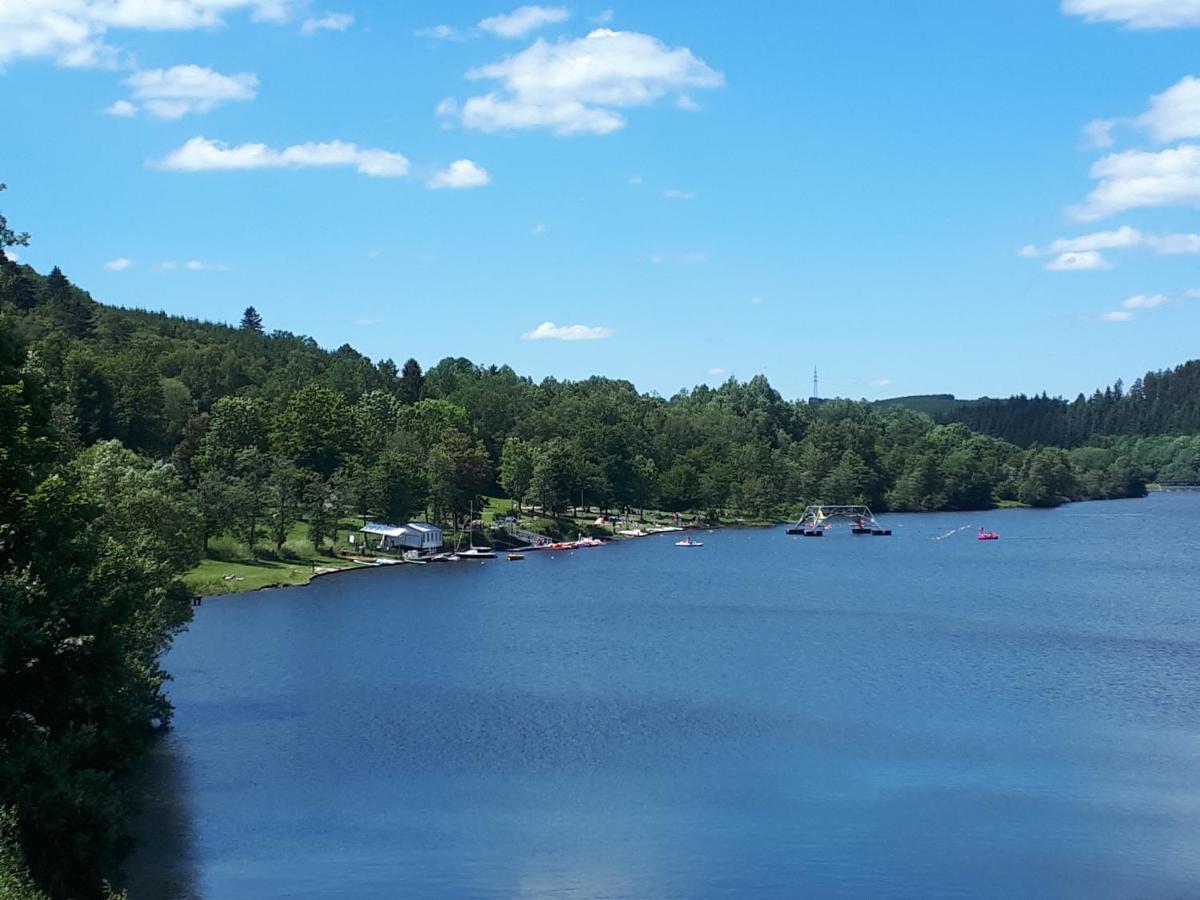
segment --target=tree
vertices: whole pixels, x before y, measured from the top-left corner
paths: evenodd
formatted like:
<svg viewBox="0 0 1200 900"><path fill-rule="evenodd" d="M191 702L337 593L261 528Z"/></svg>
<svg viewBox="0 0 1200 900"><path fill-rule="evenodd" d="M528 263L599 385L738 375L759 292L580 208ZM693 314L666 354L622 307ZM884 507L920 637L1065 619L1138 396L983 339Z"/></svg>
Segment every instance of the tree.
<svg viewBox="0 0 1200 900"><path fill-rule="evenodd" d="M7 219L0 212L0 260L7 260L4 249L14 246L28 246L30 235L25 232L14 232L8 225ZM0 182L0 192L4 191L7 186Z"/></svg>
<svg viewBox="0 0 1200 900"><path fill-rule="evenodd" d="M450 517L456 527L460 518L474 507L491 477L491 463L481 443L456 430L448 430L429 452L426 466L429 495L436 517Z"/></svg>
<svg viewBox="0 0 1200 900"><path fill-rule="evenodd" d="M328 479L355 452L356 434L351 410L336 392L310 384L294 394L281 414L276 417L271 435L271 443L275 450L297 467Z"/></svg>
<svg viewBox="0 0 1200 900"><path fill-rule="evenodd" d="M400 376L399 399L405 404L416 404L422 397L424 380L422 370L416 359L411 358L404 363Z"/></svg>
<svg viewBox="0 0 1200 900"><path fill-rule="evenodd" d="M529 492L533 481L536 454L533 446L519 437L511 436L505 441L500 464L500 484L520 509L521 503Z"/></svg>
<svg viewBox="0 0 1200 900"><path fill-rule="evenodd" d="M257 311L254 306L250 306L245 309L239 326L241 330L261 335L265 332L261 316Z"/></svg>
<svg viewBox="0 0 1200 900"><path fill-rule="evenodd" d="M115 874L125 842L123 824L127 809L118 780L148 747L153 732L169 720L171 708L161 690L166 677L158 659L191 614L189 598L177 575L194 561L198 548L182 534L190 533L188 505L171 470L131 458L118 444L99 445L68 467L61 466L50 424L50 402L37 377L23 369L23 350L0 321L0 570L0 796L8 810L0 814L0 885L27 887L23 869L48 896L97 897L104 878Z"/></svg>

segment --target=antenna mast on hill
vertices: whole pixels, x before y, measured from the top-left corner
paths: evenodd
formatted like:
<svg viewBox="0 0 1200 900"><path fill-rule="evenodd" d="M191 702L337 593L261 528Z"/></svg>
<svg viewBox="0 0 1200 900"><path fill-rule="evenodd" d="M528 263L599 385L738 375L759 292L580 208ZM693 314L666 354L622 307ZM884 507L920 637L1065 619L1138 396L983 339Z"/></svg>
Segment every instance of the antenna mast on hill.
<svg viewBox="0 0 1200 900"><path fill-rule="evenodd" d="M816 400L819 399L818 382L818 376L817 367L814 365L813 378L812 400Z"/></svg>

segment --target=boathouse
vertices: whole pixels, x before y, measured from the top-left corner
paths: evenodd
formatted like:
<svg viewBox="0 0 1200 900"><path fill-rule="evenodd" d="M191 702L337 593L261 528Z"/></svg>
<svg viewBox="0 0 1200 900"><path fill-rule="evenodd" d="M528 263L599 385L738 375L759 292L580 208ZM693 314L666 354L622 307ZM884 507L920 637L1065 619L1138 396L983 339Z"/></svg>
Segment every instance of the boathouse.
<svg viewBox="0 0 1200 900"><path fill-rule="evenodd" d="M386 523L372 522L363 526L360 531L366 535L370 535L379 539L378 548L386 551L397 550L435 551L441 548L443 541L443 533L441 529L428 523L420 522L412 522L405 525L397 525Z"/></svg>

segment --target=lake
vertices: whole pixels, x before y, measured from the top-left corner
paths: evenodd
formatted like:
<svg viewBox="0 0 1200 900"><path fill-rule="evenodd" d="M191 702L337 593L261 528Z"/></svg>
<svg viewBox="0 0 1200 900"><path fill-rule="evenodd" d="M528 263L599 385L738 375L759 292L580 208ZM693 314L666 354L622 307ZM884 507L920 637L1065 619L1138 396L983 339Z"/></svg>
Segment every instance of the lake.
<svg viewBox="0 0 1200 900"><path fill-rule="evenodd" d="M703 533L704 548L676 549L669 534L568 553L532 553L526 560L383 568L319 579L310 586L207 600L167 658L177 716L145 779L152 798L131 872L131 895L224 898L554 897L558 898L1200 896L1200 493L1036 510L885 516L893 537L852 537L844 527L819 540L787 536L781 528ZM997 542L975 541L978 525L1000 532Z"/></svg>

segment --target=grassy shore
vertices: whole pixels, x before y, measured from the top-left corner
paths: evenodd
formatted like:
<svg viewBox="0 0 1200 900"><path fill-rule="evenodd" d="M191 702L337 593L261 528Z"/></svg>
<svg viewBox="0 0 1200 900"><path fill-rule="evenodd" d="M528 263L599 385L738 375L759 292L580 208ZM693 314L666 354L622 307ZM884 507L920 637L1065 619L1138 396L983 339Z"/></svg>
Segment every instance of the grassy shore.
<svg viewBox="0 0 1200 900"><path fill-rule="evenodd" d="M204 596L244 592L270 587L304 584L317 574L329 571L361 567L361 563L314 549L308 537L307 525L299 524L293 528L279 553L270 555L259 546L257 557L251 555L246 545L224 536L210 540L207 557L194 569L185 576L184 581L197 595ZM337 546L341 547L348 544L347 536L359 526L357 520L345 520L339 524Z"/></svg>

